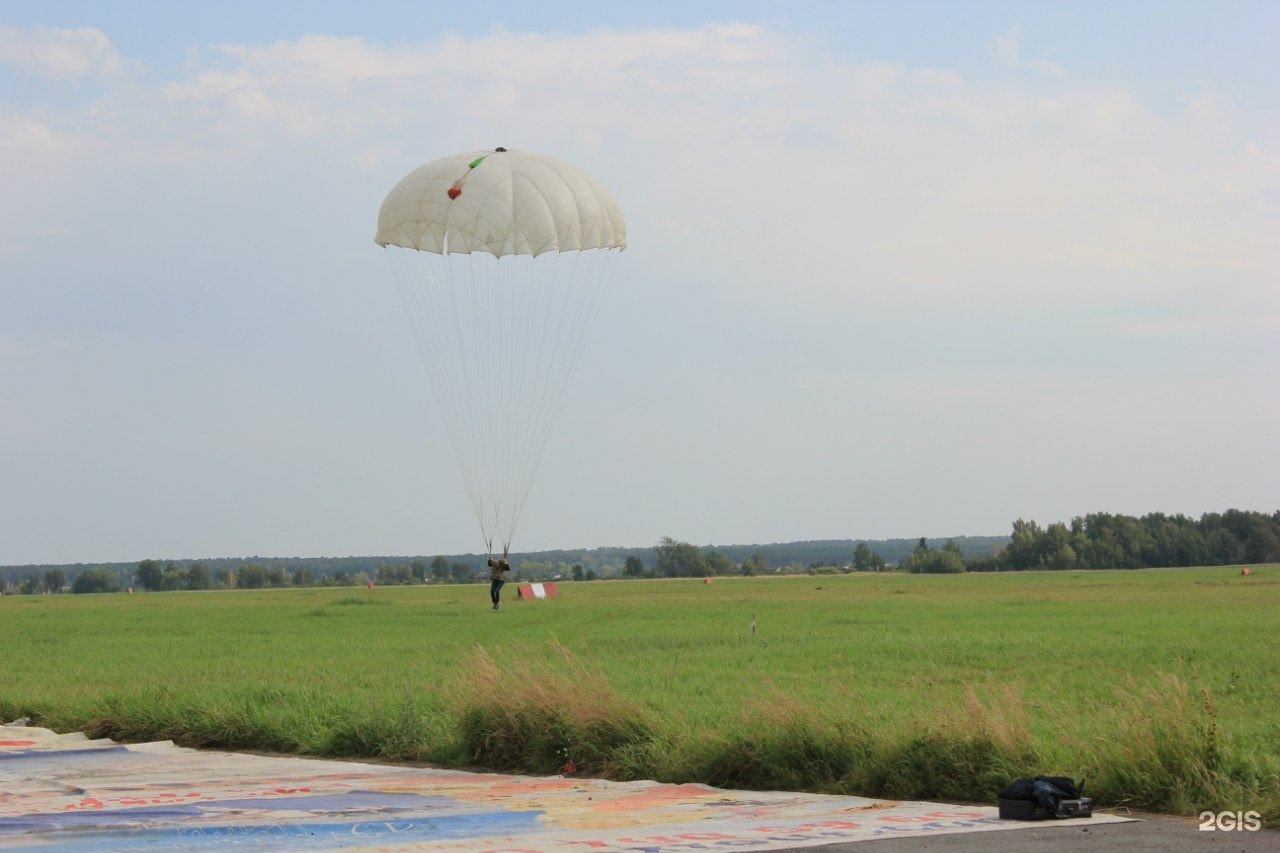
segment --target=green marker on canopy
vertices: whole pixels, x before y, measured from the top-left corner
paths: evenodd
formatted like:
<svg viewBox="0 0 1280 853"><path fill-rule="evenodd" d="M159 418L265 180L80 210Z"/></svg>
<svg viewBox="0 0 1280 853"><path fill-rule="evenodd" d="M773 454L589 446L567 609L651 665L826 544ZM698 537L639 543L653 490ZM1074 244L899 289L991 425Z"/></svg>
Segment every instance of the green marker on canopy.
<svg viewBox="0 0 1280 853"><path fill-rule="evenodd" d="M462 185L466 178L465 173L464 176L457 179L450 188L446 191L449 199L453 200L459 197L462 192ZM468 166L468 174L484 161L489 155L485 154L473 161ZM497 147L494 152L506 152L505 147Z"/></svg>
<svg viewBox="0 0 1280 853"><path fill-rule="evenodd" d="M474 169L490 155L486 154L478 158L469 164L468 169ZM506 152L506 148L501 146L494 149L497 152Z"/></svg>

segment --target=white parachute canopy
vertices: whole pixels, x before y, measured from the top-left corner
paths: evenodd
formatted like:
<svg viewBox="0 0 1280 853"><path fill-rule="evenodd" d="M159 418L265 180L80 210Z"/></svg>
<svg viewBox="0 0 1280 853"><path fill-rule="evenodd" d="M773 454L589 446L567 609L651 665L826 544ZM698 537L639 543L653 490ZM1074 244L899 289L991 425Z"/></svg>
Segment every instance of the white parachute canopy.
<svg viewBox="0 0 1280 853"><path fill-rule="evenodd" d="M445 157L415 169L394 187L381 205L375 242L386 248L395 280L488 550L497 542L509 548L537 468L617 257L626 244L624 219L615 201L601 185L577 168L551 157L500 148Z"/></svg>

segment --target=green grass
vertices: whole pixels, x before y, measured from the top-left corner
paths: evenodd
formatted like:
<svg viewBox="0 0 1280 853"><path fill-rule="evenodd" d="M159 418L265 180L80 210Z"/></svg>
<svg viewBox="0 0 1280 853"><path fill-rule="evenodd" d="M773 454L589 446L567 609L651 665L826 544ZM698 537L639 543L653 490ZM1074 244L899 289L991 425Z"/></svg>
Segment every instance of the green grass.
<svg viewBox="0 0 1280 853"><path fill-rule="evenodd" d="M565 583L558 600L516 603L510 586L502 612L488 609L487 586L285 590L0 598L0 717L29 716L41 726L127 740L170 739L189 745L393 759L533 772L555 772L571 757L580 772L606 776L901 797L987 801L1014 776L1041 773L1085 777L1095 802L1192 815L1203 809L1258 810L1273 824L1280 818L1280 566L1266 566L1247 577L1230 568L941 576L880 575Z"/></svg>

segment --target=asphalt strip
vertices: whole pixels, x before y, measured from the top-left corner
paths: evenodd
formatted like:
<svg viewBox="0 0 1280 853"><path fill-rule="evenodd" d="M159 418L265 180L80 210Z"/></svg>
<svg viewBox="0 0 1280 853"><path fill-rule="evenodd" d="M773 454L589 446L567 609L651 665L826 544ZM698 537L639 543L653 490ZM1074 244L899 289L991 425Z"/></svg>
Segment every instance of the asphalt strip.
<svg viewBox="0 0 1280 853"><path fill-rule="evenodd" d="M724 790L698 784L624 783L564 776L532 777L186 749L167 742L126 745L38 728L0 725L0 850L69 853L262 849L285 851L365 850L390 851L621 851L790 850L849 843L854 851L1035 849L1036 840L1058 841L1057 850L1083 849L1069 839L1104 843L1113 830L1097 831L1102 826L1133 821L1131 817L1101 813L1082 819L1027 822L1000 820L996 808L808 794ZM984 843L970 847L960 836L979 835Z"/></svg>

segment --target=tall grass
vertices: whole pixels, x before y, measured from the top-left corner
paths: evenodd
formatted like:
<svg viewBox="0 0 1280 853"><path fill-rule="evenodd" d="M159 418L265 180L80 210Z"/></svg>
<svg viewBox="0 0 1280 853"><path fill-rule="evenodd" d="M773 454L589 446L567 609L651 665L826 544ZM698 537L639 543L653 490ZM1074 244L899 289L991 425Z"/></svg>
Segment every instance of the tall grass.
<svg viewBox="0 0 1280 853"><path fill-rule="evenodd" d="M704 782L722 786L987 802L1012 778L1043 773L1086 778L1096 803L1186 814L1211 810L1258 810L1272 825L1280 819L1280 658L1274 614L1280 599L1280 569L1267 567L1244 579L1228 569L939 577L875 576L565 584L560 600L512 604L494 614L481 587L307 590L0 599L0 717L129 741L171 739L186 745L398 760L538 773L575 772L614 778Z"/></svg>
<svg viewBox="0 0 1280 853"><path fill-rule="evenodd" d="M1106 802L1184 814L1204 810L1250 810L1260 801L1273 822L1279 813L1275 756L1251 755L1232 747L1230 737L1219 728L1214 701L1205 687L1195 691L1173 675L1164 675L1156 685L1132 686L1122 691L1118 702L1106 711L1111 720L1110 733L1099 738L1086 753L1095 770L1093 791Z"/></svg>
<svg viewBox="0 0 1280 853"><path fill-rule="evenodd" d="M466 662L467 677L457 683L449 701L458 721L458 744L467 762L505 770L525 770L537 773L556 773L566 769L598 776L629 775L647 766L641 756L654 740L655 727L638 704L627 700L614 691L600 671L584 664L571 652L553 641L547 655L505 670L482 648L475 649Z"/></svg>

